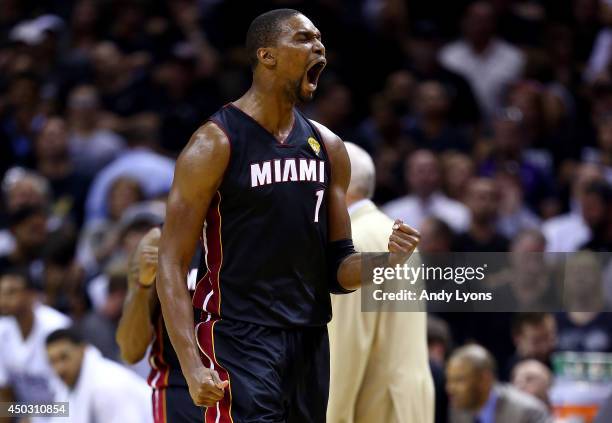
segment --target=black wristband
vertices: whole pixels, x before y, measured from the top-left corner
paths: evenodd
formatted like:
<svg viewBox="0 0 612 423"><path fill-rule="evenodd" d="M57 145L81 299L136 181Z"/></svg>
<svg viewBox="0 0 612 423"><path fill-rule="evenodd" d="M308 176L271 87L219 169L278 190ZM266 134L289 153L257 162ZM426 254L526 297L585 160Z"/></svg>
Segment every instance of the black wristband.
<svg viewBox="0 0 612 423"><path fill-rule="evenodd" d="M356 252L351 238L329 242L327 250L328 284L328 289L331 294L347 294L355 291L353 290L346 290L339 282L337 276L338 269L345 258L355 253Z"/></svg>

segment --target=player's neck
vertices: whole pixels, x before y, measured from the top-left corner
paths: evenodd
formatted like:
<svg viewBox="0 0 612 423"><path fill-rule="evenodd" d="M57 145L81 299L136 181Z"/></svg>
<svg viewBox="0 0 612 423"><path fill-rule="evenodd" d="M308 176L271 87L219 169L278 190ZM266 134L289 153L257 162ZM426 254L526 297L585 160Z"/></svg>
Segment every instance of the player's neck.
<svg viewBox="0 0 612 423"><path fill-rule="evenodd" d="M288 134L292 127L294 122L293 109L296 103L287 98L286 94L277 89L261 87L254 83L252 87L238 100L234 104L250 116L271 133L278 137L282 138Z"/></svg>

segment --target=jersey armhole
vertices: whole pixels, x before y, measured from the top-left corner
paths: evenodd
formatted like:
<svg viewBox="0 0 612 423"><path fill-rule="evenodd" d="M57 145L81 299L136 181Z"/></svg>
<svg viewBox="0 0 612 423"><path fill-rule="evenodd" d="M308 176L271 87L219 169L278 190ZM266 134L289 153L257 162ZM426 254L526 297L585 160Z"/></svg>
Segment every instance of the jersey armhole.
<svg viewBox="0 0 612 423"><path fill-rule="evenodd" d="M321 133L314 122L309 119L305 117L304 117L309 125L316 135L324 151L329 163L330 181L332 180L332 174L333 170L332 161L331 155L328 152L328 150L325 142L321 134Z"/></svg>
<svg viewBox="0 0 612 423"><path fill-rule="evenodd" d="M230 148L229 155L229 159L220 184L222 184L231 165L233 156L232 154L233 150L232 145L232 139L228 131L224 125L216 118L210 116L204 123L205 126L208 123L212 123L220 129L224 133L228 140L229 150ZM221 185L217 188L220 189Z"/></svg>

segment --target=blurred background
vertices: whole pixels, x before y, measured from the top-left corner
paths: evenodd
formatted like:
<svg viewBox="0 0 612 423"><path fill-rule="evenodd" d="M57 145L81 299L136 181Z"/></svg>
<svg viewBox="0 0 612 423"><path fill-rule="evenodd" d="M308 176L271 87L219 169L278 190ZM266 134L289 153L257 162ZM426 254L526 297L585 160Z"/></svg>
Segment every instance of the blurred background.
<svg viewBox="0 0 612 423"><path fill-rule="evenodd" d="M249 87L251 73L242 43L252 18L272 8L289 7L303 11L321 31L329 60L313 102L301 106L306 115L369 151L378 167L374 200L391 218L400 218L421 230L423 252L477 251L570 252L582 250L610 252L612 245L612 1L608 0L426 0L301 0L251 1L220 0L0 0L0 268L25 267L29 281L45 304L66 315L107 358L121 361L114 337L126 292L127 258L145 232L163 220L163 202L171 184L175 159L197 127L220 106L239 97ZM612 316L594 311L589 313L493 313L485 318L453 313L431 313L428 331L432 370L437 384L437 422L445 422L444 363L454 347L476 341L493 353L502 382L518 378L515 364L532 357L545 365L529 369L537 387L514 380L518 386L545 400L560 421L589 422L603 403L612 382ZM612 286L604 286L600 297L612 301ZM135 370L146 374L147 363Z"/></svg>

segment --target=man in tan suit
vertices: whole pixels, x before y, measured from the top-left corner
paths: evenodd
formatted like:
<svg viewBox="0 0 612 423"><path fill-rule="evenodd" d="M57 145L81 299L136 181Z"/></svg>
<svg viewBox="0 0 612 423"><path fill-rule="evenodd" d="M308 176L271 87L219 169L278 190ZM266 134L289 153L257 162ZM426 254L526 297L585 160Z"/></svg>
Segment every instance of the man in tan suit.
<svg viewBox="0 0 612 423"><path fill-rule="evenodd" d="M331 368L330 393L327 416L328 423L433 423L434 398L433 385L428 363L426 339L426 314L422 312L362 312L360 292L347 295L333 296L332 301L334 317L329 325ZM351 143L345 143L351 164L351 179L346 199L351 221L353 241L357 252L386 252L393 222L370 201L374 191L375 171L372 159L363 149Z"/></svg>

